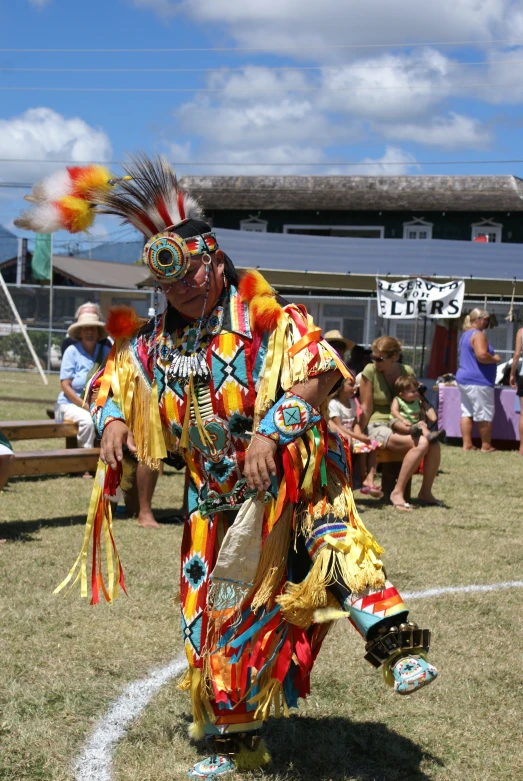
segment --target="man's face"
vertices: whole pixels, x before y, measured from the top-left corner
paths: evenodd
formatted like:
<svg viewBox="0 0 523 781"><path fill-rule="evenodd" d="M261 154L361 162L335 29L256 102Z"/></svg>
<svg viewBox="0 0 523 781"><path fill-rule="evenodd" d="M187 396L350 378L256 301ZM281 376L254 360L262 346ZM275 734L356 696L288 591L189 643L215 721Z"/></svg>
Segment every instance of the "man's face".
<svg viewBox="0 0 523 781"><path fill-rule="evenodd" d="M202 261L202 255L197 255L192 258L187 274L180 280L170 283L163 281L159 283L161 288L170 304L176 309L187 319L191 321L198 319L201 315L207 291L206 276L206 267ZM209 269L209 292L204 314L210 313L216 304L222 292L224 284L223 277L224 262L217 260L215 251L211 255L212 260Z"/></svg>

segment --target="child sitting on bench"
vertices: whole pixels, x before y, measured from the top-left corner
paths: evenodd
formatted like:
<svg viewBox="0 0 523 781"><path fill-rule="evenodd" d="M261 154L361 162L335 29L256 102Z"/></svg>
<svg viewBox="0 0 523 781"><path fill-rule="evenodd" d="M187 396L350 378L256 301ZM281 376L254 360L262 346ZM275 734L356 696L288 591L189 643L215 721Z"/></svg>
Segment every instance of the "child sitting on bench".
<svg viewBox="0 0 523 781"><path fill-rule="evenodd" d="M397 378L394 387L396 395L391 404L391 428L398 433L410 435L416 438L424 435L430 443L438 442L444 438L446 433L443 429L436 431L430 431L427 424L427 419L431 423L436 422L437 418L434 410L420 394L418 381L413 375L405 375Z"/></svg>
<svg viewBox="0 0 523 781"><path fill-rule="evenodd" d="M328 409L328 425L330 430L348 440L352 451L356 458L361 486L359 490L365 495L378 499L383 498L383 493L379 487L373 486L362 485L370 469L375 469L376 463L376 450L381 445L364 434L354 432L354 426L358 421L359 414L358 405L355 398L358 388L353 382L352 378L347 378L341 385L336 394L329 402Z"/></svg>

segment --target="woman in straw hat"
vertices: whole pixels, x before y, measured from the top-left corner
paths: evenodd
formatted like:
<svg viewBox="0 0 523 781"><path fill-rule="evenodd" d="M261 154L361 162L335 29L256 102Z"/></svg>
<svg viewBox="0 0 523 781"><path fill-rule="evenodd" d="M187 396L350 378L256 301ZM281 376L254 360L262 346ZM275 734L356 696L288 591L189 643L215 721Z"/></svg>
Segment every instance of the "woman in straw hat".
<svg viewBox="0 0 523 781"><path fill-rule="evenodd" d="M107 332L104 325L96 311L82 310L76 321L68 328L67 336L76 341L66 349L63 356L60 373L61 386L62 390L58 397L58 405L61 418L78 423L78 433L77 438L79 447L92 448L94 443L95 429L93 421L89 411L89 405L83 400L83 392L88 378L97 364L100 365L108 355L110 348L107 342L99 343L107 338Z"/></svg>
<svg viewBox="0 0 523 781"><path fill-rule="evenodd" d="M327 331L324 335L324 338L335 351L343 358L345 358L345 354L355 346L355 342L343 336L339 330L335 329Z"/></svg>

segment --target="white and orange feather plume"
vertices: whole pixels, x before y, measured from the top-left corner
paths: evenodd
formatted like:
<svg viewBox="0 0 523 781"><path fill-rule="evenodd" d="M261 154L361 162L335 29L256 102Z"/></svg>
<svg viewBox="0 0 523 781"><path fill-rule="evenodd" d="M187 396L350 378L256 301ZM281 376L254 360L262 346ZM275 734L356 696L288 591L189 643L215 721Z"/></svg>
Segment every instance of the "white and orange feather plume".
<svg viewBox="0 0 523 781"><path fill-rule="evenodd" d="M15 223L16 227L41 233L52 233L61 229L74 233L85 231L93 224L95 217L94 207L100 194L111 189L113 179L108 169L99 165L69 167L65 170L55 172L34 186L30 195L25 198L34 204L33 208L22 213Z"/></svg>
<svg viewBox="0 0 523 781"><path fill-rule="evenodd" d="M106 167L95 165L69 167L64 171L57 171L34 186L30 195L25 197L35 205L21 215L15 222L16 227L41 233L52 233L61 229L74 233L85 231L92 225L97 213L111 214L122 217L124 222L134 226L148 238L188 219L201 219L202 211L196 199L179 188L175 172L163 157L152 159L142 154L131 158L131 165L124 166L125 177L114 178Z"/></svg>

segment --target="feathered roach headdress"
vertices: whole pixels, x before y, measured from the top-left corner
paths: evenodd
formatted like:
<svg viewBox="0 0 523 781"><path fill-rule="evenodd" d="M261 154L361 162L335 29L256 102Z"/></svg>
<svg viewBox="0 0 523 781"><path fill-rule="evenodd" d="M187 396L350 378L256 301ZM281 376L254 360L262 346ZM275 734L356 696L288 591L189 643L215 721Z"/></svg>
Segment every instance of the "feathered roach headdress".
<svg viewBox="0 0 523 781"><path fill-rule="evenodd" d="M218 248L216 238L209 225L202 220L202 211L197 201L188 193L180 189L175 173L167 161L161 157L151 159L143 154L131 158L132 163L124 167L125 177L113 178L107 169L101 166L72 167L55 173L33 187L31 195L25 197L36 205L14 221L18 228L48 234L63 228L73 233L87 230L93 223L97 213L111 214L123 218L124 223L132 224L149 240L144 249L143 259L156 277L173 280L181 278L187 271L191 256L211 252Z"/></svg>

